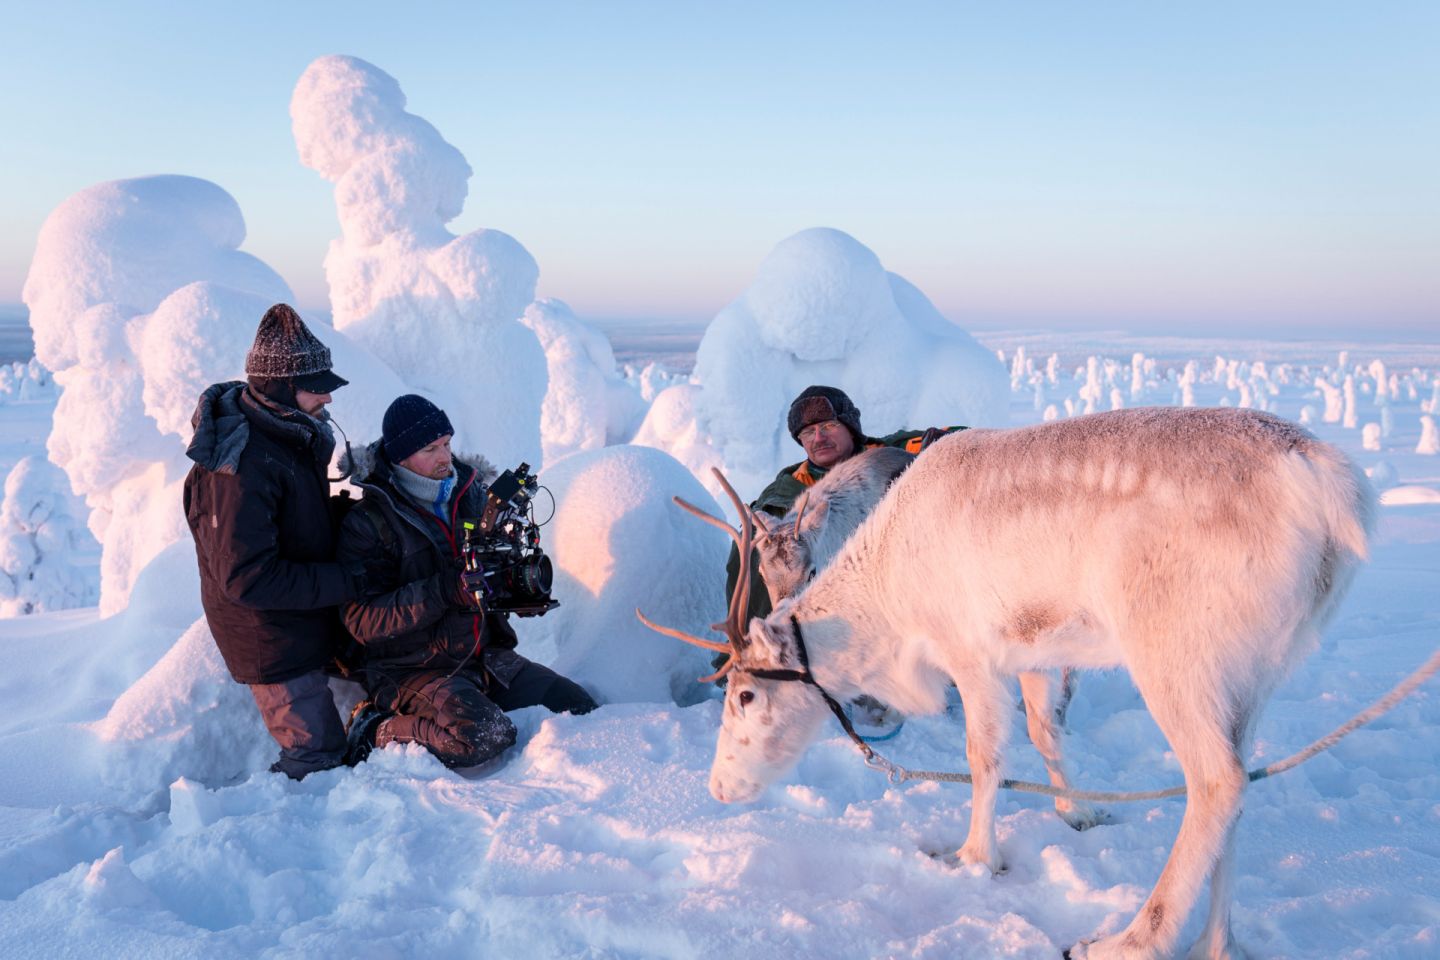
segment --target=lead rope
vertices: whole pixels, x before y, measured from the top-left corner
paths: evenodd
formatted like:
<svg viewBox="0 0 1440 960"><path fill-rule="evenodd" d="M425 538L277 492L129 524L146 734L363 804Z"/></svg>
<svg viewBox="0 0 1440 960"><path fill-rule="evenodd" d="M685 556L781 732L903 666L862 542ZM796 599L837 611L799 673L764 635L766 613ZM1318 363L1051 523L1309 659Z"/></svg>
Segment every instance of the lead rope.
<svg viewBox="0 0 1440 960"><path fill-rule="evenodd" d="M885 774L890 782L897 785L913 780L919 780L973 784L971 774L907 769L890 761L878 753L857 734L840 704L818 684L809 670L808 657L797 618L791 615L802 670L751 670L752 675L768 679L801 681L813 686L822 696L862 755L867 766ZM1390 710L1440 669L1440 650L1436 650L1429 659L1372 705L1330 733L1288 757L1248 772L1248 782L1254 782L1287 771L1334 745L1354 730L1369 723ZM1068 799L1111 803L1162 799L1182 796L1187 792L1183 785L1158 790L1126 792L1080 790L1021 780L1003 779L998 786L1002 789Z"/></svg>

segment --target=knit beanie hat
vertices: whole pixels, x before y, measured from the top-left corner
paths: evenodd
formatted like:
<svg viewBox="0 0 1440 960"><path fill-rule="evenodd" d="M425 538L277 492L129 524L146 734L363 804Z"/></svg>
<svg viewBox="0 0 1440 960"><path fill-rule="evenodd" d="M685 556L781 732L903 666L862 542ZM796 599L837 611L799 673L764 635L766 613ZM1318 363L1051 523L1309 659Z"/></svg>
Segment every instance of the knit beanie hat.
<svg viewBox="0 0 1440 960"><path fill-rule="evenodd" d="M392 464L398 464L419 450L441 437L454 434L454 430L446 414L429 400L419 395L409 394L398 397L387 409L382 420L382 444L386 456Z"/></svg>
<svg viewBox="0 0 1440 960"><path fill-rule="evenodd" d="M315 393L328 393L348 382L331 371L331 353L308 329L294 309L287 304L279 303L269 308L261 319L254 342L246 357L245 370L247 377L269 380L290 380L296 387Z"/></svg>
<svg viewBox="0 0 1440 960"><path fill-rule="evenodd" d="M848 395L838 388L821 385L807 387L792 403L787 416L787 427L792 437L798 444L800 431L811 424L832 420L836 420L849 429L857 448L865 441L860 420L860 412Z"/></svg>

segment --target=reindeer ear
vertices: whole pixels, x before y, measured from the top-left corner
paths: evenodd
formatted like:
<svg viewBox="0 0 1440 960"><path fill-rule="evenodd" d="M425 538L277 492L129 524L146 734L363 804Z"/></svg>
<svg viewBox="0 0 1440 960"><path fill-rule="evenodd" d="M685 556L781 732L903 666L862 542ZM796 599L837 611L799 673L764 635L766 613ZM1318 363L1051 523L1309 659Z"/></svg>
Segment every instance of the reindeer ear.
<svg viewBox="0 0 1440 960"><path fill-rule="evenodd" d="M829 506L829 500L821 500L808 505L801 517L796 530L797 535L821 528L825 524Z"/></svg>
<svg viewBox="0 0 1440 960"><path fill-rule="evenodd" d="M775 630L765 619L755 618L750 621L749 627L745 635L746 646L748 647L756 662L778 662L783 647L776 637Z"/></svg>

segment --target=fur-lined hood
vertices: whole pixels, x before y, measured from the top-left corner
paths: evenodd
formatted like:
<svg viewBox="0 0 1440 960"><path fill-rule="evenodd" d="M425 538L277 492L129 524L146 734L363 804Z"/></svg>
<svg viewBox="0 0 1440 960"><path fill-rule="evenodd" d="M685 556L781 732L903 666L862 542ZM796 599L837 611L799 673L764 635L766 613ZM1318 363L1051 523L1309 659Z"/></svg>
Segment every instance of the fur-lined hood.
<svg viewBox="0 0 1440 960"><path fill-rule="evenodd" d="M340 473L358 485L368 482L376 475L387 479L394 466L384 456L380 448L382 441L378 439L369 443L349 446L338 462ZM496 478L498 471L491 462L481 455L455 452L453 456L454 461L467 466L475 471L477 480L487 486Z"/></svg>

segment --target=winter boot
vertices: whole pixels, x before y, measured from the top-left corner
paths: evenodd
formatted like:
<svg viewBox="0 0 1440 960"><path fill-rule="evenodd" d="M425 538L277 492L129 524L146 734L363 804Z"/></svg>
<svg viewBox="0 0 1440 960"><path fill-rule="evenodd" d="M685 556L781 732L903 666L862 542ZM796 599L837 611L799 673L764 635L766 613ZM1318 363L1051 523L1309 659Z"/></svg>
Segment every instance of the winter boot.
<svg viewBox="0 0 1440 960"><path fill-rule="evenodd" d="M356 704L351 714L347 734L347 746L343 763L352 767L366 760L374 747L379 724L390 715L381 710L371 700L363 700Z"/></svg>
<svg viewBox="0 0 1440 960"><path fill-rule="evenodd" d="M847 712L862 739L871 742L879 740L888 740L897 734L904 723L904 716L892 707L867 694L860 694L847 707Z"/></svg>

